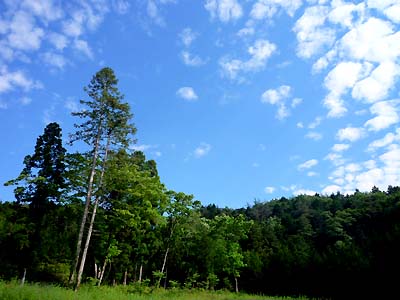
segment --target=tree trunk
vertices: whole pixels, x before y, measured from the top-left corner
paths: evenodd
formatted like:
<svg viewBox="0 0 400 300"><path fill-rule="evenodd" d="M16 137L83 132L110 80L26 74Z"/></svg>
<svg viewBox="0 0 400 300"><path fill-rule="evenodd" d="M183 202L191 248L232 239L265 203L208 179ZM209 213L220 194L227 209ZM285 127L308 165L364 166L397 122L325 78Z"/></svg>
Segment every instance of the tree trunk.
<svg viewBox="0 0 400 300"><path fill-rule="evenodd" d="M167 259L170 247L169 246L171 238L172 238L175 227L176 224L173 224L171 228L170 236L169 236L167 244L168 245L165 253L162 267L161 272L162 273L164 273L164 271L166 264ZM157 284L157 288L159 288L160 284L162 278L160 277Z"/></svg>
<svg viewBox="0 0 400 300"><path fill-rule="evenodd" d="M21 280L21 286L23 286L25 282L26 276L26 268L24 268L23 276Z"/></svg>
<svg viewBox="0 0 400 300"><path fill-rule="evenodd" d="M76 292L79 288L81 282L83 270L84 268L88 250L92 233L96 214L98 205L100 200L100 196L95 197L95 202L94 204L91 218L87 236L84 248L78 273L76 287L75 286L75 290ZM104 155L103 159L102 168L99 181L99 188L101 188L103 181L105 171L105 167L107 160L108 151L110 143L110 138L108 137Z"/></svg>
<svg viewBox="0 0 400 300"><path fill-rule="evenodd" d="M161 273L164 273L164 271L166 263L169 250L169 247L167 247L164 257L163 263L161 271ZM161 287L160 286L161 281L162 277L160 277L157 284L157 288Z"/></svg>
<svg viewBox="0 0 400 300"><path fill-rule="evenodd" d="M139 271L139 277L138 282L141 283L142 281L143 266L141 263Z"/></svg>
<svg viewBox="0 0 400 300"><path fill-rule="evenodd" d="M99 277L99 272L98 267L96 261L94 264L95 278L98 279L99 279L100 275Z"/></svg>
<svg viewBox="0 0 400 300"><path fill-rule="evenodd" d="M82 245L83 236L88 214L92 196L94 176L95 176L98 155L98 151L100 142L102 128L100 124L97 134L94 148L92 164L90 173L89 177L88 186L84 211L79 231L77 244L73 267L69 280L69 283L72 284L74 283L77 269L79 261Z"/></svg>
<svg viewBox="0 0 400 300"><path fill-rule="evenodd" d="M238 279L235 275L234 280L235 278L235 292L238 293L239 292L238 283Z"/></svg>
<svg viewBox="0 0 400 300"><path fill-rule="evenodd" d="M128 271L126 270L125 269L124 276L123 285L126 286L127 282Z"/></svg>
<svg viewBox="0 0 400 300"><path fill-rule="evenodd" d="M167 281L168 271L167 267L166 269L164 281L164 289L166 289Z"/></svg>
<svg viewBox="0 0 400 300"><path fill-rule="evenodd" d="M98 279L99 279L98 284L98 286L100 286L104 276L106 266L107 262L107 261L105 258L103 265L103 266L100 270L100 274L98 275L100 275Z"/></svg>

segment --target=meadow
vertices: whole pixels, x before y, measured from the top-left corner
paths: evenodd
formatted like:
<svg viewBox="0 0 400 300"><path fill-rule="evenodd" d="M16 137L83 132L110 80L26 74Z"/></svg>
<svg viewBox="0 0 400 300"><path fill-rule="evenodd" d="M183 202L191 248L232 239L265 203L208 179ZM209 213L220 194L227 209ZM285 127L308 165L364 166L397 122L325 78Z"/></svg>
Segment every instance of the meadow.
<svg viewBox="0 0 400 300"><path fill-rule="evenodd" d="M83 285L78 292L60 286L37 284L26 284L22 286L17 282L0 282L0 299L5 300L97 300L182 300L285 300L295 299L300 300L305 300L310 298L305 298L273 297L257 295L252 295L241 293L233 293L226 291L208 291L196 290L174 289L164 290L166 289L147 289L139 292L132 286L117 286L113 287L105 286L98 287L90 285Z"/></svg>

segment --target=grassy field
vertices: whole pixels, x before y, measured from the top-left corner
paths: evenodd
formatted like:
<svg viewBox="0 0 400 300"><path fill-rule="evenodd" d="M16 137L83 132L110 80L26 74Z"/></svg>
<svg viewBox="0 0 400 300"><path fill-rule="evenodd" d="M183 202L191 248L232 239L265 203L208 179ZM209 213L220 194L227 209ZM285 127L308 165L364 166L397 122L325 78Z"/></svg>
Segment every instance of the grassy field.
<svg viewBox="0 0 400 300"><path fill-rule="evenodd" d="M176 300L237 300L273 300L284 299L289 300L294 298L271 297L232 293L219 291L215 292L192 290L184 290L178 289L166 290L162 289L156 290L148 290L143 293L139 293L134 291L133 287L126 286L110 287L105 286L99 287L85 285L77 292L61 287L49 285L31 284L26 284L22 287L16 282L7 283L5 282L0 282L0 299L5 300ZM308 299L306 298L295 298L298 299Z"/></svg>

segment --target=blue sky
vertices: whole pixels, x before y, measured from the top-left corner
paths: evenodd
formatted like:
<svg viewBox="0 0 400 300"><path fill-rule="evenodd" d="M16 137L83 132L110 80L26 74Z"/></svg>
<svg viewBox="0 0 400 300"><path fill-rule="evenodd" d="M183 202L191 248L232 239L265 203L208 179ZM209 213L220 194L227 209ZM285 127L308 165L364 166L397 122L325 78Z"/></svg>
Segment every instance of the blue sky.
<svg viewBox="0 0 400 300"><path fill-rule="evenodd" d="M131 148L143 150L149 158L156 160L161 178L168 188L192 194L205 204L214 203L220 206L241 207L254 201L303 194L368 191L375 185L382 189L400 183L399 77L400 73L400 0L331 1L323 0L103 0L69 1L43 0L2 0L0 4L0 148L1 183L16 177L21 170L24 156L33 152L36 139L48 122L55 121L61 123L65 142L73 129L74 118L69 113L79 108L79 99L86 99L83 88L100 68L107 66L113 68L119 80L119 87L134 112L138 143ZM0 186L0 201L13 199L12 188Z"/></svg>

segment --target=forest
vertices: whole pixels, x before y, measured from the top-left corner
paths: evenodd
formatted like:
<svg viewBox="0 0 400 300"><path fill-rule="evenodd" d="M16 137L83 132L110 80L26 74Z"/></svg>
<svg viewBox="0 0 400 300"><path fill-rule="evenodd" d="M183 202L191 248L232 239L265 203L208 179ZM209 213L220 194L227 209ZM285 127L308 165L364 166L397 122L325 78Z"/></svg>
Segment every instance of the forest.
<svg viewBox="0 0 400 300"><path fill-rule="evenodd" d="M357 298L375 296L379 298L396 292L397 275L400 268L400 187L390 185L385 192L374 187L367 193L356 190L353 195L306 195L255 202L240 209L222 208L215 205L203 205L191 195L169 189L160 181L155 160L147 160L143 152L131 150L130 145L135 142L136 127L133 122L133 115L118 88L118 81L112 69L104 68L95 74L85 89L89 99L80 101L84 109L74 113L76 131L64 139L60 125L56 123L49 123L37 140L32 153L26 155L20 175L4 184L14 187L15 200L0 203L0 279L54 283L78 289L82 282L98 285L122 285L137 284L162 288L182 288L211 290L224 289L258 294L340 298L352 296ZM77 144L86 150L66 151L67 142L72 150Z"/></svg>

